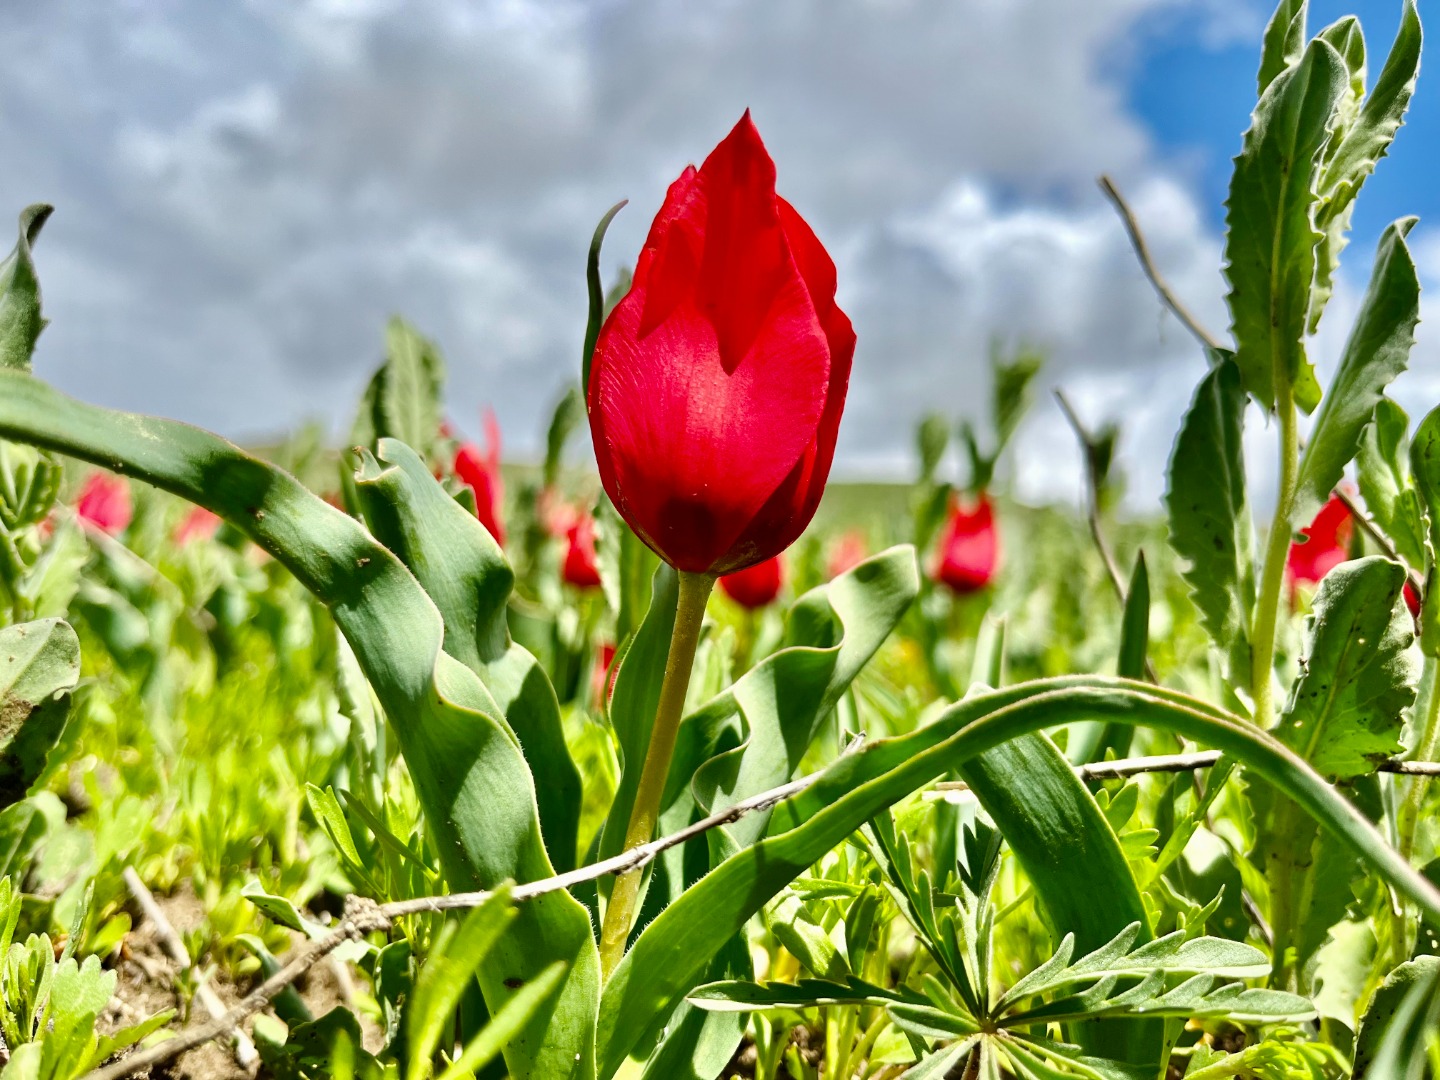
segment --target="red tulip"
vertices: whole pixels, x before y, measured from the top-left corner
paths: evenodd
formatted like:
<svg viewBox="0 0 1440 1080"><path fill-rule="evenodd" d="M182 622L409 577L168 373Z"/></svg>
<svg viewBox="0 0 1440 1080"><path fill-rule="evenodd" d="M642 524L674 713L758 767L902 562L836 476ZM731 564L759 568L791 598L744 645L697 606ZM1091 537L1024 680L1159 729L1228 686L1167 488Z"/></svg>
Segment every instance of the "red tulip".
<svg viewBox="0 0 1440 1080"><path fill-rule="evenodd" d="M599 644L595 667L592 673L591 688L593 697L597 704L602 706L607 702L612 691L615 674L613 663L616 653L616 647L613 643L606 642Z"/></svg>
<svg viewBox="0 0 1440 1080"><path fill-rule="evenodd" d="M935 579L958 594L967 594L983 588L991 582L995 574L998 560L998 534L995 526L993 506L987 495L982 492L972 508L962 507L958 501L952 503L949 519L939 549L939 557L934 573Z"/></svg>
<svg viewBox="0 0 1440 1080"><path fill-rule="evenodd" d="M745 569L720 577L719 584L722 591L738 604L750 610L756 610L774 602L780 591L783 575L779 555Z"/></svg>
<svg viewBox="0 0 1440 1080"><path fill-rule="evenodd" d="M568 529L568 546L562 571L564 581L579 588L586 589L599 587L601 583L595 545L595 520L587 514L583 514Z"/></svg>
<svg viewBox="0 0 1440 1080"><path fill-rule="evenodd" d="M487 410L484 419L486 448L483 452L476 443L466 442L458 448L454 463L454 473L474 492L477 517L499 544L504 545L505 532L501 509L503 501L503 482L500 470L500 432L493 410Z"/></svg>
<svg viewBox="0 0 1440 1080"><path fill-rule="evenodd" d="M832 579L845 573L868 557L868 546L864 533L859 530L850 530L841 536L831 549L827 563L827 574Z"/></svg>
<svg viewBox="0 0 1440 1080"><path fill-rule="evenodd" d="M630 290L603 325L593 357L586 399L602 485L626 522L662 558L683 572L728 574L771 558L794 542L814 515L830 468L856 341L849 321L835 304L835 265L798 212L774 193L775 170L748 113L697 170L690 166L670 187L638 260Z"/></svg>
<svg viewBox="0 0 1440 1080"><path fill-rule="evenodd" d="M222 521L220 517L203 507L196 506L191 509L175 529L174 542L178 545L183 546L195 540L207 540L214 537Z"/></svg>
<svg viewBox="0 0 1440 1080"><path fill-rule="evenodd" d="M124 478L106 473L91 473L81 491L76 504L76 513L82 523L110 535L115 535L123 531L129 524L132 518L132 506L129 486Z"/></svg>
<svg viewBox="0 0 1440 1080"><path fill-rule="evenodd" d="M1286 568L1292 591L1301 583L1312 585L1319 582L1329 571L1349 558L1349 547L1353 526L1349 510L1337 496L1332 495L1319 511L1311 525L1300 531L1307 540L1291 543L1287 559Z"/></svg>
<svg viewBox="0 0 1440 1080"><path fill-rule="evenodd" d="M571 528L582 515L582 511L564 500L558 491L550 487L543 487L537 496L535 514L547 534L556 538L567 537Z"/></svg>

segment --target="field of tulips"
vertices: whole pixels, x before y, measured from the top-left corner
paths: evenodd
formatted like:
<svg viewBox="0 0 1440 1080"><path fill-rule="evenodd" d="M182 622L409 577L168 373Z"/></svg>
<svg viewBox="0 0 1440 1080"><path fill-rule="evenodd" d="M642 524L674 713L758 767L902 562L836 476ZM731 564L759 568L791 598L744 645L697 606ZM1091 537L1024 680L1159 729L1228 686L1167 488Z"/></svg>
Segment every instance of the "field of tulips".
<svg viewBox="0 0 1440 1080"><path fill-rule="evenodd" d="M999 351L983 418L927 417L915 431L915 476L909 485L828 485L858 329L836 303L836 268L777 173L749 113L663 199L633 272L607 289L597 268L609 212L589 249L589 322L575 388L554 408L540 465L502 464L502 418L484 415L476 441L447 409L442 355L418 328L395 318L342 450L312 430L252 451L180 422L108 410L59 394L35 368L48 205L25 209L0 287L0 1080L275 1077L284 1080L718 1080L1167 1080L1415 1080L1440 1073L1440 726L1440 408L1414 422L1385 393L1410 360L1420 287L1402 215L1383 234L1338 364L1323 387L1306 350L1330 299L1356 196L1398 132L1419 68L1421 28L1414 0L1368 89L1360 25L1347 18L1311 36L1304 2L1283 0L1265 34L1259 100L1233 167L1224 253L1230 327L1199 327L1156 275L1159 296L1196 337L1197 385L1168 464L1163 507L1125 507L1116 428L1064 408L1089 480L1085 511L1021 505L1004 487L1013 435L1035 400L1043 356ZM1275 499L1253 497L1247 424L1278 462Z"/></svg>

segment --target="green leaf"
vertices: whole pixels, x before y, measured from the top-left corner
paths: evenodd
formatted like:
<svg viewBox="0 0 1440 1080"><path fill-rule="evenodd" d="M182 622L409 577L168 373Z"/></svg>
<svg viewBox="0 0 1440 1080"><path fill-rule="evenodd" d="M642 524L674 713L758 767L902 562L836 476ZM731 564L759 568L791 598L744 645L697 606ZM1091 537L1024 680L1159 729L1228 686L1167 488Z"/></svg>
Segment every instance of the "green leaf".
<svg viewBox="0 0 1440 1080"><path fill-rule="evenodd" d="M1023 1027L1039 1023L1074 1022L1078 1020L1120 1016L1174 1017L1180 1019L1223 1018L1235 1023L1272 1023L1311 1019L1317 1014L1312 1003L1302 996L1280 991L1247 988L1239 982L1216 986L1215 977L1199 974L1166 991L1166 980L1157 974L1145 978L1139 985L1117 992L1115 980L1106 980L1087 992L1061 998L1005 1018L1005 1025Z"/></svg>
<svg viewBox="0 0 1440 1080"><path fill-rule="evenodd" d="M397 317L391 319L386 329L387 359L380 371L375 406L377 436L395 438L428 457L437 440L442 420L442 397L445 374L444 364L435 345L404 320Z"/></svg>
<svg viewBox="0 0 1440 1080"><path fill-rule="evenodd" d="M996 442L991 459L997 458L1006 447L1031 403L1033 382L1043 366L1045 355L1033 349L1021 348L1008 361L997 354L992 357L993 385L993 412L996 430Z"/></svg>
<svg viewBox="0 0 1440 1080"><path fill-rule="evenodd" d="M393 726L451 887L459 889L492 888L507 880L532 881L554 876L541 836L534 786L523 755L477 675L442 649L446 626L435 606L401 561L352 518L316 497L286 473L216 437L185 424L98 409L66 398L29 375L0 371L0 434L111 466L206 507L251 537L329 607ZM512 996L505 980L529 981L558 959L568 964L564 985L555 1000L506 1051L507 1065L515 1079L593 1076L593 1028L598 990L598 957L586 909L563 891L527 902L482 974L482 987L492 1010Z"/></svg>
<svg viewBox="0 0 1440 1080"><path fill-rule="evenodd" d="M483 525L446 493L413 450L399 441L382 438L375 459L368 456L357 478L357 489L371 532L403 561L438 608L445 625L444 650L477 674L510 735L518 740L533 775L545 779L535 790L541 827L552 864L563 873L575 866L581 796L579 775L566 747L555 692L533 655L510 639L506 609L515 576L498 544Z"/></svg>
<svg viewBox="0 0 1440 1080"><path fill-rule="evenodd" d="M1323 775L1345 781L1372 772L1376 762L1399 752L1404 710L1413 702L1419 673L1412 621L1401 595L1407 577L1403 566L1374 555L1343 564L1330 572L1319 586L1307 624L1307 642L1298 679L1277 732L1282 740Z"/></svg>
<svg viewBox="0 0 1440 1080"><path fill-rule="evenodd" d="M1388 398L1383 398L1377 403L1372 420L1363 432L1357 462L1358 483L1367 509L1379 528L1395 543L1398 552L1412 567L1423 568L1427 565L1427 540L1424 507L1411 481L1407 432L1409 424L1408 416L1400 406Z"/></svg>
<svg viewBox="0 0 1440 1080"><path fill-rule="evenodd" d="M1375 994L1361 1021L1356 1042L1352 1080L1421 1080L1428 1075L1429 1050L1434 1044L1440 1019L1440 957L1425 955L1403 964L1390 973Z"/></svg>
<svg viewBox="0 0 1440 1080"><path fill-rule="evenodd" d="M1253 539L1246 502L1246 481L1243 454L1243 425L1247 399L1234 358L1223 353L1201 381L1177 435L1168 468L1165 500L1171 546L1189 564L1181 571L1211 639L1229 662L1229 679L1242 682L1248 678L1249 660L1248 628L1255 599Z"/></svg>
<svg viewBox="0 0 1440 1080"><path fill-rule="evenodd" d="M1405 370L1419 319L1420 283L1405 238L1417 219L1409 216L1387 227L1379 243L1370 283L1334 377L1326 391L1299 466L1298 485L1290 523L1298 528L1308 524L1342 478L1345 467L1359 452L1362 434L1383 398L1386 386Z"/></svg>
<svg viewBox="0 0 1440 1080"><path fill-rule="evenodd" d="M35 344L47 321L42 317L40 288L31 253L32 247L53 210L52 205L34 204L21 211L16 245L4 262L0 262L0 368L28 372Z"/></svg>
<svg viewBox="0 0 1440 1080"><path fill-rule="evenodd" d="M1299 62L1276 75L1261 97L1234 168L1227 202L1226 273L1237 363L1246 389L1267 409L1274 411L1278 393L1292 388L1296 402L1309 412L1321 396L1302 343L1321 236L1314 225L1319 159L1330 133L1331 117L1350 76L1343 60L1331 45L1317 38L1307 46Z"/></svg>
<svg viewBox="0 0 1440 1080"><path fill-rule="evenodd" d="M949 420L941 413L929 413L921 421L916 430L917 449L920 463L919 482L924 483L931 481L949 443Z"/></svg>
<svg viewBox="0 0 1440 1080"><path fill-rule="evenodd" d="M1410 446L1410 464L1416 493L1425 510L1429 524L1429 556L1425 562L1427 578L1421 615L1421 648L1427 655L1440 656L1440 586L1437 582L1436 553L1440 553L1440 406L1428 413L1417 428Z"/></svg>
<svg viewBox="0 0 1440 1080"><path fill-rule="evenodd" d="M588 408L590 373L593 354L605 315L605 300L600 274L599 259L604 237L615 216L627 204L628 200L621 200L607 211L600 220L594 232L587 256L586 275L589 311L582 352L581 390Z"/></svg>
<svg viewBox="0 0 1440 1080"><path fill-rule="evenodd" d="M1415 88L1421 52L1422 30L1415 0L1404 0L1400 28L1374 89L1352 120L1337 136L1338 142L1320 177L1319 188L1323 201L1317 213L1317 225L1323 233L1309 319L1309 332L1314 333L1332 291L1332 282L1344 247L1354 201L1364 182L1383 158L1398 131ZM1363 39L1360 39L1360 90L1363 94ZM1351 39L1359 39L1358 26L1350 32Z"/></svg>
<svg viewBox="0 0 1440 1080"><path fill-rule="evenodd" d="M926 1005L926 999L916 994L889 990L851 976L842 981L804 978L793 984L774 982L761 983L739 980L710 983L696 988L686 999L702 1008L711 1011L760 1012L804 1009L831 1005L884 1006L898 1002Z"/></svg>
<svg viewBox="0 0 1440 1080"><path fill-rule="evenodd" d="M1104 945L1074 960L1075 934L1067 933L1051 958L1015 983L994 1006L996 1014L1014 1007L1027 998L1084 983L1128 976L1147 976L1154 973L1194 975L1201 974L1239 978L1262 977L1269 972L1270 961L1262 951L1241 942L1211 937L1186 937L1186 931L1179 930L1136 946L1142 927L1138 921L1130 924Z"/></svg>
<svg viewBox="0 0 1440 1080"><path fill-rule="evenodd" d="M70 704L69 694L78 683L80 674L80 646L75 632L66 622L54 618L0 628L0 807L21 801L43 771L49 753L64 732Z"/></svg>
<svg viewBox="0 0 1440 1080"><path fill-rule="evenodd" d="M1257 95L1262 97L1272 82L1287 68L1299 62L1306 40L1308 0L1281 0L1268 23L1263 36L1261 61L1257 77Z"/></svg>
<svg viewBox="0 0 1440 1080"><path fill-rule="evenodd" d="M547 430L546 447L542 476L544 487L551 488L558 482L566 445L571 435L586 418L585 398L578 387L571 386L556 406Z"/></svg>
<svg viewBox="0 0 1440 1080"><path fill-rule="evenodd" d="M492 1018L482 1031L469 1042L451 1065L439 1076L438 1080L469 1080L508 1046L533 1019L554 994L563 981L565 970L563 963L557 961L521 987L516 992Z"/></svg>

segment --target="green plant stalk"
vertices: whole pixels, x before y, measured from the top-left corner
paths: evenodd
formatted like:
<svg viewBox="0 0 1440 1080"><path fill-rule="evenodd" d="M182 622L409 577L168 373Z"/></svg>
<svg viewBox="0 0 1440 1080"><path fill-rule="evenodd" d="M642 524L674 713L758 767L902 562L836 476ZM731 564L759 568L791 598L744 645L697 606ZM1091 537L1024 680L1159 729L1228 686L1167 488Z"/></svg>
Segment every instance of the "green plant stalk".
<svg viewBox="0 0 1440 1080"><path fill-rule="evenodd" d="M1265 730L1272 729L1276 721L1274 697L1274 665L1281 598L1291 538L1290 516L1297 488L1299 456L1297 414L1289 378L1276 370L1276 404L1280 428L1280 483L1275 511L1267 539L1265 556L1261 572L1260 589L1252 627L1251 688L1255 724Z"/></svg>
<svg viewBox="0 0 1440 1080"><path fill-rule="evenodd" d="M626 851L652 840L679 729L706 607L716 579L714 575L681 571L679 575L677 610L656 714L624 842ZM605 909L600 946L602 978L614 970L623 955L638 904L643 868L638 868L622 874L615 882Z"/></svg>

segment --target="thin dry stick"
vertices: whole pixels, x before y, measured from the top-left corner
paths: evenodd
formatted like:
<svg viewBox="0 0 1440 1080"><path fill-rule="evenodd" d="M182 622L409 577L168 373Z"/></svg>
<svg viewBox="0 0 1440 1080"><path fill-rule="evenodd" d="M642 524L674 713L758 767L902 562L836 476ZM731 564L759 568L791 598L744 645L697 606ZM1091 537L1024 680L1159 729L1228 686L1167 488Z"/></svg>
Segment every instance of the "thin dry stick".
<svg viewBox="0 0 1440 1080"><path fill-rule="evenodd" d="M1143 270L1155 290L1164 304L1197 340L1208 349L1221 348L1220 342L1206 331L1173 292L1156 267L1141 229L1130 207L1108 175L1103 175L1097 180L1101 189L1117 210Z"/></svg>
<svg viewBox="0 0 1440 1080"><path fill-rule="evenodd" d="M125 867L122 877L145 917L154 925L162 945L182 973L193 965L183 941L160 907L154 896L132 867ZM235 1045L235 1058L241 1066L248 1069L258 1062L258 1053L252 1039L237 1027L231 1032ZM219 1020L225 1016L227 1011L223 1003L208 982L200 981L194 995L213 1020Z"/></svg>
<svg viewBox="0 0 1440 1080"><path fill-rule="evenodd" d="M1105 566L1118 600L1123 608L1127 600L1124 582L1105 536L1100 514L1100 496L1101 478L1095 453L1095 442L1071 406L1062 390L1056 388L1054 395L1063 413L1081 444L1086 466L1088 497L1088 523L1093 540ZM1158 676L1148 655L1144 661L1146 675L1150 682L1158 684Z"/></svg>
<svg viewBox="0 0 1440 1080"><path fill-rule="evenodd" d="M273 999L343 943L389 927L394 918L423 913L436 913L479 906L495 894L491 890L403 900L381 905L353 895L347 898L345 918L335 930L306 944L279 971L213 1022L183 1030L172 1038L87 1074L82 1080L117 1080L170 1060L213 1039L224 1036L250 1016L266 1007ZM750 813L768 809L811 786L821 774L815 773L759 794L671 834L592 865L510 889L511 899L521 901L570 888L574 885L645 866L663 852L719 826L733 822ZM863 742L857 736L844 751L851 752Z"/></svg>
<svg viewBox="0 0 1440 1080"><path fill-rule="evenodd" d="M1188 772L1213 767L1223 755L1217 751L1202 751L1191 753L1130 758L1076 765L1072 769L1081 780L1101 780L1120 779L1143 774ZM1425 762L1391 759L1379 763L1377 771L1401 775L1440 776L1440 762ZM960 792L969 789L963 781L941 781L932 786L938 792Z"/></svg>

